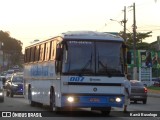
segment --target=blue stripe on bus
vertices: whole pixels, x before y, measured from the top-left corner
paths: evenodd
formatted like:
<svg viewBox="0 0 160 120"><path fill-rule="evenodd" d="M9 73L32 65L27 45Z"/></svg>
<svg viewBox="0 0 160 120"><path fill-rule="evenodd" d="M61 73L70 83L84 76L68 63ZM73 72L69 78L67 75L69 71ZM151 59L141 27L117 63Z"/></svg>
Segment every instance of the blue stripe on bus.
<svg viewBox="0 0 160 120"><path fill-rule="evenodd" d="M83 82L69 82L66 84L71 85L83 85L96 86L123 86L123 84L121 83L97 83Z"/></svg>

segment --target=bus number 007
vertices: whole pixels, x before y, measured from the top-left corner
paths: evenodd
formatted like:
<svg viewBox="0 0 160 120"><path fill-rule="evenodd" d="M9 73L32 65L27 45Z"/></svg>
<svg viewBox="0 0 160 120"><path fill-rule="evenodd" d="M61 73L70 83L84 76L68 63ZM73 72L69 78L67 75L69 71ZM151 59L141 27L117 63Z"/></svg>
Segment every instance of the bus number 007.
<svg viewBox="0 0 160 120"><path fill-rule="evenodd" d="M84 77L72 77L71 76L70 81L82 82L84 79Z"/></svg>

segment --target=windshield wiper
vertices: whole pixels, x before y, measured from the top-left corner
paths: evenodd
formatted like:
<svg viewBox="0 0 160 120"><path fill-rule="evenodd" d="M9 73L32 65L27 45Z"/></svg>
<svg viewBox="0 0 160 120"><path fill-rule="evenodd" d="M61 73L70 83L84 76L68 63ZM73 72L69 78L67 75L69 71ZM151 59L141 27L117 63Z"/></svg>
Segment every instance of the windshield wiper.
<svg viewBox="0 0 160 120"><path fill-rule="evenodd" d="M105 73L106 72L109 78L110 76L111 78L111 73L109 71L108 73L107 66L104 65L99 59L99 52L98 54L98 69L99 71L99 66L100 64L103 68Z"/></svg>
<svg viewBox="0 0 160 120"><path fill-rule="evenodd" d="M105 73L106 72L108 76L108 77L112 77L112 76L110 72L108 72L107 66L104 65L102 62L98 60L98 66L99 66L99 64L103 67ZM99 68L99 67L98 67Z"/></svg>
<svg viewBox="0 0 160 120"><path fill-rule="evenodd" d="M82 66L82 68L78 74L80 76L87 71L89 71L89 73L93 71L91 69L86 69L90 64L90 68L91 68L92 63L91 65L92 59L92 54L91 52L91 56L90 60L88 60L86 64L85 64L83 68Z"/></svg>

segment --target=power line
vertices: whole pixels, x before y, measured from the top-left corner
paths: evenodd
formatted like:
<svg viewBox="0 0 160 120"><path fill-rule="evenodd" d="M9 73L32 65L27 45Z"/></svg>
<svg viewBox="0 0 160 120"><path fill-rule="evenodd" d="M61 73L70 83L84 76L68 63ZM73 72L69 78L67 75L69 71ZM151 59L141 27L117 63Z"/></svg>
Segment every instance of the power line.
<svg viewBox="0 0 160 120"><path fill-rule="evenodd" d="M105 23L102 27L97 30L100 31L106 27L108 27L108 25L113 24L110 19L110 17L106 23L105 21ZM115 18L112 19L117 19L121 17L123 15L123 11L121 11L121 12L117 14Z"/></svg>
<svg viewBox="0 0 160 120"><path fill-rule="evenodd" d="M140 30L142 29L138 30L139 31L159 31L160 29L148 29L142 30L144 29Z"/></svg>
<svg viewBox="0 0 160 120"><path fill-rule="evenodd" d="M138 28L160 28L160 26L154 25L145 25L141 26L138 26Z"/></svg>

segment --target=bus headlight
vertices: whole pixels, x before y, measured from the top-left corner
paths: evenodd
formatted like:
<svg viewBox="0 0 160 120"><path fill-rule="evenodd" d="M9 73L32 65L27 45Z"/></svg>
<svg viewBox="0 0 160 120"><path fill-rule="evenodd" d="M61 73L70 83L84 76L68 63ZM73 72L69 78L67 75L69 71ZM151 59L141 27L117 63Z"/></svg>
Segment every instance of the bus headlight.
<svg viewBox="0 0 160 120"><path fill-rule="evenodd" d="M67 101L71 103L74 102L74 97L70 96L67 98Z"/></svg>
<svg viewBox="0 0 160 120"><path fill-rule="evenodd" d="M115 100L117 101L115 102L121 102L122 101L121 98L117 97Z"/></svg>

